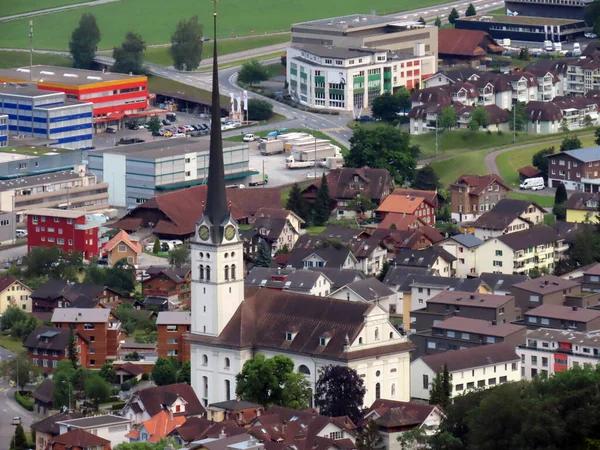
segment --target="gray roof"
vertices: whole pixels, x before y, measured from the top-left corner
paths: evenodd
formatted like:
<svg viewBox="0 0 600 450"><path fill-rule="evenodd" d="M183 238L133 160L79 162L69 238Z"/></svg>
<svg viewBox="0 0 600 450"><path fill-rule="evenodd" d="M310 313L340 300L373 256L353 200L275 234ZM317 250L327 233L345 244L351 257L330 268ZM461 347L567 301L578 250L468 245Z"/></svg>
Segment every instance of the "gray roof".
<svg viewBox="0 0 600 450"><path fill-rule="evenodd" d="M552 158L562 154L566 154L575 158L583 162L592 162L600 160L600 146L596 146L594 147L589 147L578 149L573 150L569 150L548 156L548 158Z"/></svg>
<svg viewBox="0 0 600 450"><path fill-rule="evenodd" d="M262 405L255 403L250 402L241 400L231 400L215 403L211 403L208 407L213 407L231 411L236 411L246 409L258 408L262 408Z"/></svg>
<svg viewBox="0 0 600 450"><path fill-rule="evenodd" d="M478 238L471 234L458 234L449 238L464 246L468 248L476 247L482 244L484 241Z"/></svg>
<svg viewBox="0 0 600 450"><path fill-rule="evenodd" d="M338 47L327 47L318 45L298 44L292 44L292 47L299 49L317 56L344 59L355 58L373 54L377 50L363 50ZM379 51L385 51L384 49Z"/></svg>
<svg viewBox="0 0 600 450"><path fill-rule="evenodd" d="M88 428L111 425L114 424L120 424L131 423L133 420L122 417L108 414L109 415L102 415L91 417L80 418L57 422L59 424L66 425L73 428Z"/></svg>
<svg viewBox="0 0 600 450"><path fill-rule="evenodd" d="M389 269L384 279L383 283L390 285L398 286L404 283L408 276L425 275L433 275L433 270L425 267L401 266L393 266L389 268Z"/></svg>
<svg viewBox="0 0 600 450"><path fill-rule="evenodd" d="M164 311L158 313L158 316L156 322L157 325L191 325L191 312Z"/></svg>
<svg viewBox="0 0 600 450"><path fill-rule="evenodd" d="M60 92L43 90L39 89L33 85L29 84L6 84L2 83L0 86L0 95L5 96L41 97L60 97L62 93Z"/></svg>
<svg viewBox="0 0 600 450"><path fill-rule="evenodd" d="M399 291L408 292L414 286L428 286L446 289L451 291L472 292L477 292L483 281L478 278L467 278L441 277L432 275L414 274L409 274L399 283L398 288Z"/></svg>
<svg viewBox="0 0 600 450"><path fill-rule="evenodd" d="M71 68L60 67L48 65L33 65L30 78L29 66L17 68L4 69L0 70L0 77L4 78L17 79L22 80L26 82L43 80L45 82L49 82L60 83L70 85L83 85L96 84L101 82L125 80L130 79L132 76L128 74ZM134 75L134 77L139 78L143 76Z"/></svg>
<svg viewBox="0 0 600 450"><path fill-rule="evenodd" d="M437 372L442 371L445 364L450 372L509 362L516 361L520 359L515 351L515 347L504 343L495 344L473 347L461 350L450 351L446 352L423 356L420 359L434 371Z"/></svg>
<svg viewBox="0 0 600 450"><path fill-rule="evenodd" d="M57 183L72 180L76 180L80 179L80 175L76 172L72 171L61 171L61 172L39 175L21 177L11 180L0 181L0 191L7 191L11 190ZM41 151L39 156L42 156L47 152ZM50 148L47 153L51 152Z"/></svg>
<svg viewBox="0 0 600 450"><path fill-rule="evenodd" d="M528 332L526 337L529 339L537 339L549 341L566 342L575 343L581 345L588 345L594 347L600 346L600 333L594 333L580 332L567 330L549 329L543 328L536 330L532 330Z"/></svg>
<svg viewBox="0 0 600 450"><path fill-rule="evenodd" d="M556 231L550 227L543 225L538 225L525 230L503 235L496 238L514 250L519 250L555 242L560 239ZM492 238L488 242L493 240Z"/></svg>
<svg viewBox="0 0 600 450"><path fill-rule="evenodd" d="M105 323L109 321L110 315L110 309L98 308L56 308L53 313L51 321L54 323L72 322L93 323Z"/></svg>
<svg viewBox="0 0 600 450"><path fill-rule="evenodd" d="M341 269L333 267L321 267L319 268L311 268L308 270L313 270L321 272L332 282L332 289L337 289L358 280L366 278L365 276L360 270L354 269Z"/></svg>
<svg viewBox="0 0 600 450"><path fill-rule="evenodd" d="M525 221L529 222L528 220L521 217L520 216L526 212L529 206L533 204L535 207L544 210L535 203L529 201L512 199L502 199L492 210L483 214L472 224L477 228L497 230L503 230L515 219L520 218Z"/></svg>
<svg viewBox="0 0 600 450"><path fill-rule="evenodd" d="M339 268L343 267L348 256L352 254L350 250L346 248L342 248L338 249L331 246L319 248L294 248L290 253L287 264L292 267L299 268L304 268L304 260L314 254L324 260L326 266L329 267Z"/></svg>
<svg viewBox="0 0 600 450"><path fill-rule="evenodd" d="M305 270L296 270L288 275L284 283L284 289L298 291L309 291L315 285L320 276L326 276L322 273L317 271Z"/></svg>
<svg viewBox="0 0 600 450"><path fill-rule="evenodd" d="M497 273L482 273L478 276L494 291L499 290L508 290L513 285L524 281L528 279L528 276L524 275L503 274Z"/></svg>
<svg viewBox="0 0 600 450"><path fill-rule="evenodd" d="M245 279L245 285L288 290L295 291L309 291L313 288L319 277L323 276L329 278L319 270L310 270L289 268L287 269L273 268L253 267Z"/></svg>
<svg viewBox="0 0 600 450"><path fill-rule="evenodd" d="M374 301L379 298L391 296L395 293L387 286L374 277L369 277L362 280L356 281L344 287L353 291L365 300L368 301Z"/></svg>
<svg viewBox="0 0 600 450"><path fill-rule="evenodd" d="M430 247L420 250L415 250L408 248L401 248L397 250L397 254L394 263L397 265L424 267L431 267L439 257L448 262L456 261L456 258L447 251L441 247Z"/></svg>
<svg viewBox="0 0 600 450"><path fill-rule="evenodd" d="M484 294L472 292L444 290L428 300L428 303L434 303L454 305L461 305L485 308L497 308L503 306L509 301L514 300L513 296L504 295Z"/></svg>

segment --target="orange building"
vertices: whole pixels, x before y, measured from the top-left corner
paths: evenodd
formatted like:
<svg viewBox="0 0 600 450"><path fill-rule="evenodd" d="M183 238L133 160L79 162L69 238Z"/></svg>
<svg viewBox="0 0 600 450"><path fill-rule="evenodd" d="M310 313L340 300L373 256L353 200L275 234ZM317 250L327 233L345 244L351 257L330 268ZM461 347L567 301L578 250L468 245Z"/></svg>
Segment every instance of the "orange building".
<svg viewBox="0 0 600 450"><path fill-rule="evenodd" d="M178 306L182 304L189 306L191 299L191 267L187 265L180 268L172 267L150 266L146 272L149 276L146 280L142 281L142 293L144 297L151 296L166 297L171 305Z"/></svg>
<svg viewBox="0 0 600 450"><path fill-rule="evenodd" d="M175 312L165 311L158 313L158 317L156 322L158 331L158 342L157 346L158 352L158 356L162 358L173 357L182 362L190 361L190 351L189 342L183 339L183 333L190 333L191 317L191 312Z"/></svg>

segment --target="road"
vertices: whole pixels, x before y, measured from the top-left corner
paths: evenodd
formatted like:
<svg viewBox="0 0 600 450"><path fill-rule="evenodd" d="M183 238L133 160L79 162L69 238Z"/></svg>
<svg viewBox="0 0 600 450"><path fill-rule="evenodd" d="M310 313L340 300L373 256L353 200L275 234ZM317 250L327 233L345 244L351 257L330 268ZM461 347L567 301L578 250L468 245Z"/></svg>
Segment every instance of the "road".
<svg viewBox="0 0 600 450"><path fill-rule="evenodd" d="M85 7L90 6L94 6L106 3L110 3L121 0L96 0L94 1L62 6L40 10L22 13L8 16L0 17L0 22L4 22L42 15L77 8Z"/></svg>

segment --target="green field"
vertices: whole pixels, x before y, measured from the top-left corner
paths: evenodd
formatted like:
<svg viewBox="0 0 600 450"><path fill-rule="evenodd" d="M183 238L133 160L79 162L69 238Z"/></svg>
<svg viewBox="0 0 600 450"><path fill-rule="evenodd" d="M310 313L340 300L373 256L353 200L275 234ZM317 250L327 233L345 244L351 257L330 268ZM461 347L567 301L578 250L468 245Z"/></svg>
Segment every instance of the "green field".
<svg viewBox="0 0 600 450"><path fill-rule="evenodd" d="M0 1L0 17L4 17L17 14L53 8L56 7L82 3L91 0L19 0L15 1Z"/></svg>
<svg viewBox="0 0 600 450"><path fill-rule="evenodd" d="M29 53L25 52L5 51L0 51L0 68L10 68L29 65ZM33 64L38 64L71 67L72 65L72 60L66 56L47 54L42 54L34 53L33 58Z"/></svg>
<svg viewBox="0 0 600 450"><path fill-rule="evenodd" d="M110 49L121 44L127 31L139 32L148 44L163 44L168 43L178 21L196 14L205 26L205 35L212 36L212 21L213 3L209 1L179 0L169 3L157 0L121 0L116 2L44 15L35 18L34 24L35 28L34 47L42 49L67 49L70 35L84 12L95 13L102 35L99 49ZM222 0L218 2L219 15L218 36L223 37L257 35L279 31L289 31L291 23L355 13L368 13L374 9L379 14L387 14L415 8L414 2L407 0L377 0L368 3L358 0L349 0L345 2L310 0L303 1L285 0L265 0L261 2L243 2L232 0ZM0 23L0 47L19 48L29 48L28 28L28 19ZM441 3L441 0L421 0L418 6L425 7ZM3 5L11 0L2 0Z"/></svg>
<svg viewBox="0 0 600 450"><path fill-rule="evenodd" d="M477 150L466 153L458 154L450 158L430 163L438 175L444 187L448 186L458 178L461 174L486 174L487 170L484 159L485 155L492 150L486 149L482 150Z"/></svg>
<svg viewBox="0 0 600 450"><path fill-rule="evenodd" d="M528 193L512 191L508 193L508 197L513 199L524 200L535 202L542 207L546 207L550 208L554 206L554 196L547 196Z"/></svg>
<svg viewBox="0 0 600 450"><path fill-rule="evenodd" d="M218 48L218 52L220 56L266 46L289 42L290 36L288 33L263 36L249 37L233 39L226 39L219 41ZM145 55L145 61L168 66L174 64L169 51L169 47L151 47L146 50ZM213 46L211 41L203 43L202 59L205 60L213 57Z"/></svg>

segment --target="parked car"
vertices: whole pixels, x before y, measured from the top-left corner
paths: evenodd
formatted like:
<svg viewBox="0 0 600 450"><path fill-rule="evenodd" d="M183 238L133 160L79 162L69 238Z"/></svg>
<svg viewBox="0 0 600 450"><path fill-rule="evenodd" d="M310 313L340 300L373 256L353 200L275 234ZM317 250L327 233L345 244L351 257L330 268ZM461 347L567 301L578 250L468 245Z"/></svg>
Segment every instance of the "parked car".
<svg viewBox="0 0 600 450"><path fill-rule="evenodd" d="M115 128L113 127L107 127L105 131L107 132L105 133L115 133L117 132Z"/></svg>
<svg viewBox="0 0 600 450"><path fill-rule="evenodd" d="M17 229L16 232L16 237L18 238L22 238L27 237L28 233L27 230L23 229Z"/></svg>
<svg viewBox="0 0 600 450"><path fill-rule="evenodd" d="M358 120L360 121L358 122L372 122L373 120L373 118L372 117L367 115L362 115L364 116L360 116Z"/></svg>
<svg viewBox="0 0 600 450"><path fill-rule="evenodd" d="M172 137L173 135L172 131L168 130L166 130L163 132L163 136L166 137Z"/></svg>
<svg viewBox="0 0 600 450"><path fill-rule="evenodd" d="M256 140L256 136L253 134L246 134L243 138L243 142L252 142Z"/></svg>
<svg viewBox="0 0 600 450"><path fill-rule="evenodd" d="M584 32L584 37L590 39L596 39L597 37L598 36L594 33L589 32L585 33Z"/></svg>
<svg viewBox="0 0 600 450"><path fill-rule="evenodd" d="M165 119L164 119L160 122L165 126L170 126L171 124L171 122Z"/></svg>
<svg viewBox="0 0 600 450"><path fill-rule="evenodd" d="M17 416L14 416L11 422L12 425L18 425L22 423L21 417Z"/></svg>

